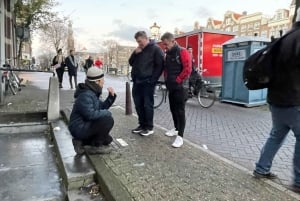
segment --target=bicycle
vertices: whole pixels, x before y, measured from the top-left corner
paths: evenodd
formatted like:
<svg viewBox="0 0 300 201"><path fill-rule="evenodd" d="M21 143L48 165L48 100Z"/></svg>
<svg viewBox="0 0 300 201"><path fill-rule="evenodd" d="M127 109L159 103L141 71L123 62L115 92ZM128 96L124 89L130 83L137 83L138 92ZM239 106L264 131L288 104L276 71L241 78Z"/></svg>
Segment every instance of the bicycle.
<svg viewBox="0 0 300 201"><path fill-rule="evenodd" d="M199 73L199 77L196 80L196 82L192 83L190 87L186 90L188 90L188 99L190 99L196 97L200 106L204 108L208 108L212 106L215 102L216 98L216 93L214 88L214 84L212 84L208 81L204 80L200 74ZM154 98L154 108L158 108L164 101L166 102L167 93L167 89L165 83L160 81L157 83L155 87Z"/></svg>
<svg viewBox="0 0 300 201"><path fill-rule="evenodd" d="M2 76L2 85L4 85L4 91L6 95L7 93L9 88L13 95L16 95L17 93L17 91L21 91L21 82L17 75L12 70L10 65L3 65L4 69L5 68L7 69L3 71Z"/></svg>
<svg viewBox="0 0 300 201"><path fill-rule="evenodd" d="M197 97L198 102L203 108L208 108L212 106L215 102L216 98L216 94L215 90L212 86L209 81L208 81L201 79L202 80L198 80L201 82L200 87L197 87L191 86L191 88L188 95L189 95L189 98Z"/></svg>
<svg viewBox="0 0 300 201"><path fill-rule="evenodd" d="M155 109L159 107L164 101L166 102L167 93L167 89L165 84L166 83L162 81L158 81L155 87L154 94L154 107Z"/></svg>

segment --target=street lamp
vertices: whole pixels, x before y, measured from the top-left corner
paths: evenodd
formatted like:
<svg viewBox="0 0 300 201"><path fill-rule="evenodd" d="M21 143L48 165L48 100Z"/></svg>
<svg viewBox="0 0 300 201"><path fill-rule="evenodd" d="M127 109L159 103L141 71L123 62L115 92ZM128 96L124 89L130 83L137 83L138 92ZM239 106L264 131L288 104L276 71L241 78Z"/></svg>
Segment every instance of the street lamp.
<svg viewBox="0 0 300 201"><path fill-rule="evenodd" d="M154 23L151 27L150 25L151 39L159 40L160 36L160 26L157 25L155 21Z"/></svg>

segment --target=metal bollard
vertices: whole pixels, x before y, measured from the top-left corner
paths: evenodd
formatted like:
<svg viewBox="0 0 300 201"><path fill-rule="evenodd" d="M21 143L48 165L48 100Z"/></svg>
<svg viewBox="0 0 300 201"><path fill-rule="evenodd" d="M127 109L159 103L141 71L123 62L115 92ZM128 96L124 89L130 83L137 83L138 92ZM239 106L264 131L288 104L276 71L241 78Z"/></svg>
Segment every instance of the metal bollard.
<svg viewBox="0 0 300 201"><path fill-rule="evenodd" d="M130 83L128 82L126 82L126 95L125 110L126 108L125 113L125 115L132 115L132 109L131 96Z"/></svg>

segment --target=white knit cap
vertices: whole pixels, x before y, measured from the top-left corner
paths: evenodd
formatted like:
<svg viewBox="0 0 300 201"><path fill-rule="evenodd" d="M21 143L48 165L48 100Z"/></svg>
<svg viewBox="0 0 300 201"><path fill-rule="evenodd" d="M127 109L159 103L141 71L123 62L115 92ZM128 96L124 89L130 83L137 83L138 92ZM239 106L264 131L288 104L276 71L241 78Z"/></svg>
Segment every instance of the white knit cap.
<svg viewBox="0 0 300 201"><path fill-rule="evenodd" d="M104 77L104 73L103 70L97 67L90 67L87 72L87 79L90 81L95 81L99 80Z"/></svg>
<svg viewBox="0 0 300 201"><path fill-rule="evenodd" d="M300 8L298 8L297 11L296 22L299 22L300 20Z"/></svg>

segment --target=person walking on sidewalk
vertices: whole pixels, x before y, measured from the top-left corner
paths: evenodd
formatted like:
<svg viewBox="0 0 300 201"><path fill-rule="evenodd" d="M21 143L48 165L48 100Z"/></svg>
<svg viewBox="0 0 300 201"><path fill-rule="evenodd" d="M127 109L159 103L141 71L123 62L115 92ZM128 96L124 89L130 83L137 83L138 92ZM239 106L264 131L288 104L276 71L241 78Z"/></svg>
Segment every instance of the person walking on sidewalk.
<svg viewBox="0 0 300 201"><path fill-rule="evenodd" d="M103 63L100 59L98 56L94 63L94 66L99 67L97 68L102 68L103 67Z"/></svg>
<svg viewBox="0 0 300 201"><path fill-rule="evenodd" d="M188 97L188 79L192 69L192 63L190 55L188 51L184 48L179 46L176 42L173 34L167 32L161 36L161 40L163 44L166 48L165 67L166 77L165 76L166 84L167 88L169 92L169 103L172 116L175 128L165 133L168 136L177 136L172 146L179 149L183 144L183 136L186 122L185 111L185 104Z"/></svg>
<svg viewBox="0 0 300 201"><path fill-rule="evenodd" d="M52 65L56 70L56 71L58 78L59 84L59 88L63 88L62 84L63 80L63 76L65 69L65 59L62 53L62 49L58 49L57 54L57 55L53 58Z"/></svg>
<svg viewBox="0 0 300 201"><path fill-rule="evenodd" d="M70 50L70 55L65 59L65 63L68 68L69 80L71 90L72 88L73 90L72 76L74 79L75 89L77 86L77 75L78 63L74 55L74 50Z"/></svg>
<svg viewBox="0 0 300 201"><path fill-rule="evenodd" d="M154 104L154 89L157 82L163 70L163 59L164 55L161 49L154 41L149 39L144 31L139 31L134 36L138 45L138 46L131 55L129 59L129 63L132 67L132 71L131 73L133 84L132 93L135 106L138 116L138 120L139 126L131 131L134 133L137 133L146 136L150 135L154 133L153 128Z"/></svg>
<svg viewBox="0 0 300 201"><path fill-rule="evenodd" d="M74 95L75 99L75 103L74 103L70 118L69 129L73 138L72 142L73 142L74 149L77 154L83 154L85 150L89 154L103 154L111 152L109 145L113 140L110 134L109 134L114 124L114 120L110 111L108 110L114 102L116 98L116 95L113 88L109 87L108 90L109 94L105 101L100 100L99 98L102 93L102 90L104 82L104 74L102 69L95 67L90 67L87 72L87 78L85 83L79 83Z"/></svg>
<svg viewBox="0 0 300 201"><path fill-rule="evenodd" d="M94 60L93 62L92 56L89 56L88 59L85 60L85 63L84 68L87 73L87 71L88 69L93 66Z"/></svg>
<svg viewBox="0 0 300 201"><path fill-rule="evenodd" d="M300 10L299 8L296 22L293 25L292 29L297 29L282 39L274 57L274 66L272 66L273 71L271 83L268 89L267 99L272 117L272 128L269 137L263 147L258 161L257 161L255 169L253 173L255 177L262 178L275 179L276 175L271 172L272 162L277 152L280 148L290 130L293 131L296 140L294 154L293 158L294 178L293 184L289 186L290 189L299 193L300 191L300 78L300 36Z"/></svg>

